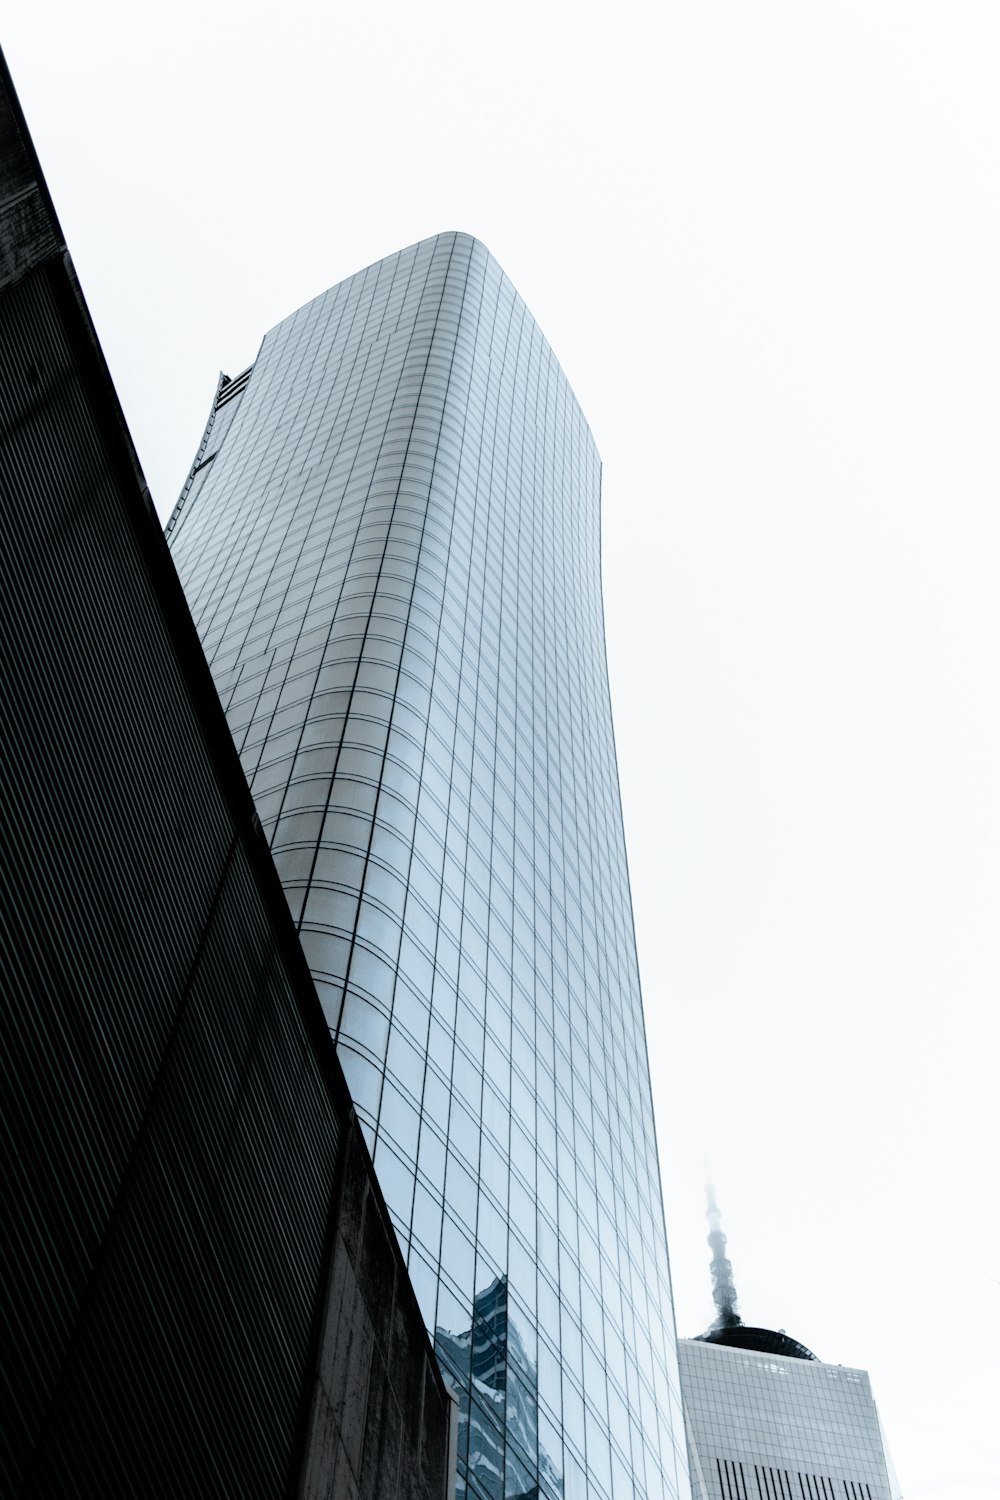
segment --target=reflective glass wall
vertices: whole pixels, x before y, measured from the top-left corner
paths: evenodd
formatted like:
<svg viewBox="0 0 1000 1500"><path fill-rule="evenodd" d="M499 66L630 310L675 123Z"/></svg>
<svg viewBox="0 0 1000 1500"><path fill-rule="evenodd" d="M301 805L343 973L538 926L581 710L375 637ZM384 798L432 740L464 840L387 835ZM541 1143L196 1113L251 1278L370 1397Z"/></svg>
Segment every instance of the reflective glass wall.
<svg viewBox="0 0 1000 1500"><path fill-rule="evenodd" d="M692 1468L692 1484L696 1500L900 1500L901 1493L886 1448L867 1373L859 1369L717 1345L696 1340L681 1340L678 1347Z"/></svg>
<svg viewBox="0 0 1000 1500"><path fill-rule="evenodd" d="M559 365L517 293L482 244L448 233L387 258L321 296L269 332L251 372L221 386L188 483L169 526L171 544L339 1050L428 1327L461 1402L460 1491L477 1496L656 1497L687 1493L667 1259L608 694L600 585L600 464L592 437Z"/></svg>

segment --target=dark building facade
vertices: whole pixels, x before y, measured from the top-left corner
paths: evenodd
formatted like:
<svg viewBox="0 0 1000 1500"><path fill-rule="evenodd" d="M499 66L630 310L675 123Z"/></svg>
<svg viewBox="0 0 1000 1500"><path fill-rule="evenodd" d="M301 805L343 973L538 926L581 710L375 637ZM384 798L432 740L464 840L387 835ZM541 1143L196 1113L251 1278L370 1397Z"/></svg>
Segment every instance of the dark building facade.
<svg viewBox="0 0 1000 1500"><path fill-rule="evenodd" d="M442 1500L449 1488L450 1405L233 743L147 492L5 67L0 77L0 603L4 732L1 737L0 1142L3 1210L0 1243L0 1492L9 1496L409 1496Z"/></svg>
<svg viewBox="0 0 1000 1500"><path fill-rule="evenodd" d="M168 527L169 541L351 1090L428 1328L460 1402L459 1487L473 1496L683 1496L687 1486L667 1257L608 691L600 582L600 463L593 439L563 372L516 290L483 246L464 234L443 234L382 260L309 303L268 333L252 369L220 384L190 477Z"/></svg>

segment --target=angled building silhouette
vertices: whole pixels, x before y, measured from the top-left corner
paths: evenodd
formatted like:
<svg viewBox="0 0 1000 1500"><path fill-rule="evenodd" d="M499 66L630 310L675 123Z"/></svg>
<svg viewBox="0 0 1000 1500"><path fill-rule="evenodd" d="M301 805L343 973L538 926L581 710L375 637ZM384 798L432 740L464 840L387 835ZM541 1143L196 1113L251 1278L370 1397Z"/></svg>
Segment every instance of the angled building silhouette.
<svg viewBox="0 0 1000 1500"><path fill-rule="evenodd" d="M0 601L4 726L0 745L0 1173L4 1189L0 1246L0 1492L9 1497L309 1497L445 1500L453 1493L452 1406L422 1321L294 926L5 65L0 57Z"/></svg>
<svg viewBox="0 0 1000 1500"><path fill-rule="evenodd" d="M268 332L252 369L220 381L202 443L168 530L171 547L341 1059L426 1322L460 1403L459 1488L473 1496L673 1496L687 1493L669 1276L608 690L600 580L600 464L592 436L555 357L513 286L480 242L449 232L388 257L320 296Z"/></svg>

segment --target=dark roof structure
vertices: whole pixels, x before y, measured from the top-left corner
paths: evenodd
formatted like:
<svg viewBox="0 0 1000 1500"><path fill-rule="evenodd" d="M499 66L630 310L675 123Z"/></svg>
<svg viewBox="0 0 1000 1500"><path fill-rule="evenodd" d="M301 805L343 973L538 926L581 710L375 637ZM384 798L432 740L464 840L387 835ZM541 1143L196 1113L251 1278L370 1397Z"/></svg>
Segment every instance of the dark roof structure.
<svg viewBox="0 0 1000 1500"><path fill-rule="evenodd" d="M736 1326L710 1330L697 1337L697 1341L768 1354L815 1361L818 1357L801 1343L783 1332L740 1324Z"/></svg>
<svg viewBox="0 0 1000 1500"><path fill-rule="evenodd" d="M706 1187L708 1205L706 1213L710 1226L708 1243L712 1251L711 1272L717 1316L710 1329L697 1337L696 1341L786 1357L813 1360L818 1359L808 1348L784 1332L744 1325L739 1313L732 1265L726 1254L727 1238L721 1228L721 1218L713 1187Z"/></svg>

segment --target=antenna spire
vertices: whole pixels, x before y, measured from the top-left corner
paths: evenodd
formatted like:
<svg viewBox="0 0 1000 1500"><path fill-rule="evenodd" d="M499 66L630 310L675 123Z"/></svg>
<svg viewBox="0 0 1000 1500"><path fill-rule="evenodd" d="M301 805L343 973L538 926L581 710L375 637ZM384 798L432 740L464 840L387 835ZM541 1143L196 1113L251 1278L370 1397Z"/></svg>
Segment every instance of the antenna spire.
<svg viewBox="0 0 1000 1500"><path fill-rule="evenodd" d="M720 1214L713 1185L706 1185L708 1207L706 1213L710 1228L707 1240L712 1250L711 1271L714 1299L717 1315L711 1329L718 1330L739 1327L743 1322L737 1310L737 1299L732 1266L725 1252L727 1240L720 1226Z"/></svg>

